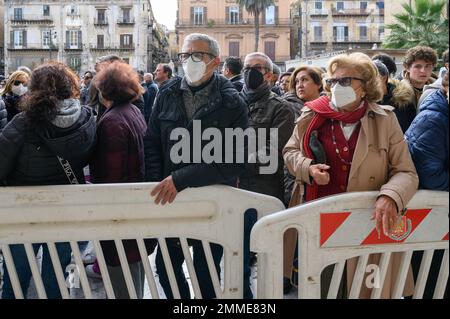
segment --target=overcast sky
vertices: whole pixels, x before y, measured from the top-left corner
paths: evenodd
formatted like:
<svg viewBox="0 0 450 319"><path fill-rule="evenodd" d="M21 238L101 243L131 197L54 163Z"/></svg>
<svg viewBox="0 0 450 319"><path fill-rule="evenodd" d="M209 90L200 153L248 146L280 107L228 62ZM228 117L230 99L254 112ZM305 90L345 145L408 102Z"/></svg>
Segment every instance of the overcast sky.
<svg viewBox="0 0 450 319"><path fill-rule="evenodd" d="M177 0L151 0L152 8L157 22L165 25L171 30L175 29L176 16L177 6Z"/></svg>

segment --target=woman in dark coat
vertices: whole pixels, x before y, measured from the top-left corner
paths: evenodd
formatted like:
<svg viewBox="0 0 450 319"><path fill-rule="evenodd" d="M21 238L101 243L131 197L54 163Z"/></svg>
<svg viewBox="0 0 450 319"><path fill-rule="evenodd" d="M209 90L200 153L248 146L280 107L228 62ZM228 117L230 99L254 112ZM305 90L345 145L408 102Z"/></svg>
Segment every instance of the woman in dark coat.
<svg viewBox="0 0 450 319"><path fill-rule="evenodd" d="M13 117L17 114L21 112L19 105L21 100L28 91L28 87L29 77L27 73L22 71L15 71L9 77L4 88L0 93L1 97L5 104L7 112L7 122L11 121Z"/></svg>
<svg viewBox="0 0 450 319"><path fill-rule="evenodd" d="M143 89L139 82L138 74L127 64L121 61L116 61L107 65L99 72L94 80L94 85L98 89L100 101L106 108L97 126L97 143L92 161L91 172L94 183L131 183L144 181L144 149L143 140L147 127L141 111L131 103L142 95ZM125 299L129 297L116 248L113 241L103 241L102 246L109 273L116 298ZM138 297L142 299L145 275L138 248L135 240L124 240L123 242ZM156 246L154 241L146 240L146 246L150 252ZM98 263L91 266L87 266L98 268Z"/></svg>
<svg viewBox="0 0 450 319"><path fill-rule="evenodd" d="M30 80L29 91L21 105L25 111L14 117L0 133L0 181L9 186L58 185L71 183L58 157L69 162L78 183L84 183L83 167L87 165L95 140L95 119L90 109L81 106L78 100L80 94L76 76L68 67L60 63L47 63L35 69ZM46 293L48 298L62 298L60 293L46 244L32 244L35 254L41 246L43 250L42 265L42 277ZM17 244L10 247L22 289L25 297L30 282L31 272L23 245ZM61 264L63 271L71 260L71 249L69 243L57 243L56 247L59 254ZM4 266L5 273L2 299L12 299L14 295L6 267Z"/></svg>

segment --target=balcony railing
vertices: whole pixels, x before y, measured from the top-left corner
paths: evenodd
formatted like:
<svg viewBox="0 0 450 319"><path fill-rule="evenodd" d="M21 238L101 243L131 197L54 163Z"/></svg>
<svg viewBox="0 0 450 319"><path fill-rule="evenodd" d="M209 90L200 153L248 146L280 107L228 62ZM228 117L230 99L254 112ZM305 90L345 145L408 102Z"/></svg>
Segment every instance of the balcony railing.
<svg viewBox="0 0 450 319"><path fill-rule="evenodd" d="M104 26L108 25L108 21L107 18L101 19L95 18L94 21L94 25L99 26Z"/></svg>
<svg viewBox="0 0 450 319"><path fill-rule="evenodd" d="M339 43L357 44L360 43L380 43L382 42L380 38L378 37L361 37L357 38L341 37L335 37L337 36L333 37L333 42L334 44Z"/></svg>
<svg viewBox="0 0 450 319"><path fill-rule="evenodd" d="M328 10L324 9L320 10L321 9L313 9L315 10L311 11L310 16L327 16L329 14Z"/></svg>
<svg viewBox="0 0 450 319"><path fill-rule="evenodd" d="M77 51L82 50L83 50L83 45L80 43L73 45L75 44L65 43L64 45L64 49L67 50L76 50L74 51L79 50Z"/></svg>
<svg viewBox="0 0 450 319"><path fill-rule="evenodd" d="M367 9L341 9L339 10L333 7L332 10L332 15L335 16L366 16L370 15L370 11Z"/></svg>
<svg viewBox="0 0 450 319"><path fill-rule="evenodd" d="M50 16L29 15L22 15L11 15L9 18L12 23L52 23L54 19Z"/></svg>
<svg viewBox="0 0 450 319"><path fill-rule="evenodd" d="M8 43L7 45L7 49L11 51L18 50L39 51L47 51L51 50L52 51L58 51L58 46L54 44L50 45L46 45L41 43L26 43L22 44L12 43Z"/></svg>
<svg viewBox="0 0 450 319"><path fill-rule="evenodd" d="M135 19L133 17L127 18L122 17L117 20L117 24L122 25L133 25L135 23Z"/></svg>
<svg viewBox="0 0 450 319"><path fill-rule="evenodd" d="M254 26L254 18L250 18L248 19L235 20L217 19L208 19L208 21L204 20L200 22L193 21L189 19L183 20L177 20L177 27L213 27L224 26L228 27L239 26L239 27L246 26ZM272 21L264 21L263 22L261 18L260 26L264 27L265 26L289 26L293 23L291 19L276 19Z"/></svg>
<svg viewBox="0 0 450 319"><path fill-rule="evenodd" d="M95 51L130 51L135 50L134 44L129 45L125 46L125 45L120 46L104 45L103 46L101 45L95 44L97 45L90 45L90 50Z"/></svg>

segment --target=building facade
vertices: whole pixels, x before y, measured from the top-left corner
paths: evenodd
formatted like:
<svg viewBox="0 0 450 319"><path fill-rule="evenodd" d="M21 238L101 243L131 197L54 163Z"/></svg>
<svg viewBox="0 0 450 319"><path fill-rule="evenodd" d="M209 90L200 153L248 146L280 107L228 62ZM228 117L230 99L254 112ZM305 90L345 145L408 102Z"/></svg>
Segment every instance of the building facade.
<svg viewBox="0 0 450 319"><path fill-rule="evenodd" d="M384 1L376 0L357 1L351 0L342 1L326 0L298 0L292 2L292 10L291 14L294 21L293 28L293 33L292 54L298 58L342 50L355 49L368 49L380 46L384 38Z"/></svg>
<svg viewBox="0 0 450 319"><path fill-rule="evenodd" d="M97 58L104 55L115 54L122 58L136 69L149 70L153 67L153 34L152 30L155 23L151 7L150 1L139 0L127 1L123 0L111 1L71 0L47 1L23 0L5 0L4 26L5 30L5 71L14 70L21 64L32 68L49 60L57 60L65 63L78 73L93 69Z"/></svg>
<svg viewBox="0 0 450 319"><path fill-rule="evenodd" d="M237 56L242 57L254 51L255 34L254 25L254 17L249 14L244 8L238 6L235 0L178 0L178 13L176 29L178 37L178 48L180 49L186 36L191 33L202 33L207 34L215 38L219 43L221 51L221 59L223 60L229 56ZM275 5L270 7L260 15L260 32L259 51L266 53L272 60L278 64L283 65L285 61L290 59L290 32L291 28L290 11L290 6L291 0L275 0Z"/></svg>
<svg viewBox="0 0 450 319"><path fill-rule="evenodd" d="M5 64L4 57L4 10L4 1L2 0L0 0L0 74L5 74L4 71Z"/></svg>

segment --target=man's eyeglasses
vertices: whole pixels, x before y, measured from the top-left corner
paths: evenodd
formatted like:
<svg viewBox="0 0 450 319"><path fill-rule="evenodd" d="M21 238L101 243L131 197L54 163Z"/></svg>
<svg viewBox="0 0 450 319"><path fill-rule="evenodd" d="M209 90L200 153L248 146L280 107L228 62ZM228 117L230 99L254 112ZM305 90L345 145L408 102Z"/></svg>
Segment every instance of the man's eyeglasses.
<svg viewBox="0 0 450 319"><path fill-rule="evenodd" d="M16 80L13 82L14 86L19 86L21 84L25 86L25 85L22 81Z"/></svg>
<svg viewBox="0 0 450 319"><path fill-rule="evenodd" d="M250 70L251 69L255 69L261 72L262 74L263 72L263 70L269 71L271 70L267 67L259 65L255 65L253 66L245 66L242 71L245 72Z"/></svg>
<svg viewBox="0 0 450 319"><path fill-rule="evenodd" d="M345 87L351 86L352 82L353 79L358 80L362 82L366 82L362 79L357 77L343 77L339 78L329 78L325 80L327 86L331 87L338 83L342 86Z"/></svg>
<svg viewBox="0 0 450 319"><path fill-rule="evenodd" d="M210 57L212 59L216 57L212 54L207 52L194 52L190 53L180 53L176 56L178 56L178 61L182 63L186 62L190 57L191 57L194 62L200 62L204 60L205 55Z"/></svg>

